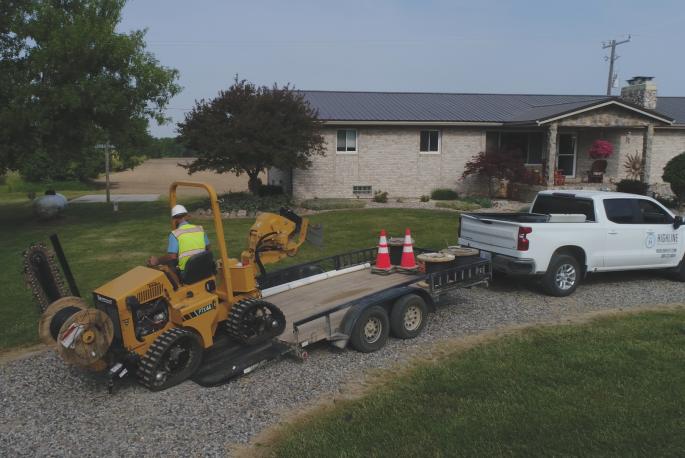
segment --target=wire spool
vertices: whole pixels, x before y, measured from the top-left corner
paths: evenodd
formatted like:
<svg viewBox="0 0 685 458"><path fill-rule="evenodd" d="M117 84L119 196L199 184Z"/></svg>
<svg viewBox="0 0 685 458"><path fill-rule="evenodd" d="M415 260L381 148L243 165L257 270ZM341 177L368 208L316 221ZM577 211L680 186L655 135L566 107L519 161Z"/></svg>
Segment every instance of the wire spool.
<svg viewBox="0 0 685 458"><path fill-rule="evenodd" d="M417 258L420 261L430 263L437 263L450 262L455 260L455 256L449 253L439 252L437 253L423 253L418 255Z"/></svg>
<svg viewBox="0 0 685 458"><path fill-rule="evenodd" d="M437 253L422 253L417 256L420 271L429 274L443 269L447 267L446 263L449 263L455 260L455 256L451 254L439 252Z"/></svg>
<svg viewBox="0 0 685 458"><path fill-rule="evenodd" d="M114 337L113 323L105 313L97 309L89 308L73 314L61 327L57 343L58 352L67 363L83 367L96 368L101 365L97 364L105 355L109 349Z"/></svg>
<svg viewBox="0 0 685 458"><path fill-rule="evenodd" d="M449 246L439 252L446 253L452 255L456 257L471 256L475 256L479 255L479 250L472 248L467 247L463 247L456 245L458 246Z"/></svg>
<svg viewBox="0 0 685 458"><path fill-rule="evenodd" d="M87 308L87 303L83 298L72 296L65 296L49 304L45 311L41 316L39 324L39 335L42 341L47 345L51 345L55 344L57 338L62 325L73 315L78 312Z"/></svg>

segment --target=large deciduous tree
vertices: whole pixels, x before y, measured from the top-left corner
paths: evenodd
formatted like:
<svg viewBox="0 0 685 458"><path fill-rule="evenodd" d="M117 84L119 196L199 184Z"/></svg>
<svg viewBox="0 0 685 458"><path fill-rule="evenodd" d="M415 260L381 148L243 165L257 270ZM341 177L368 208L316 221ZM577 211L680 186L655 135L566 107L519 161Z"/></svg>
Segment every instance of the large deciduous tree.
<svg viewBox="0 0 685 458"><path fill-rule="evenodd" d="M162 66L146 48L143 31L121 33L116 30L126 0L6 0L3 5L8 4L10 15L0 15L0 78L11 82L0 91L0 167L19 169L32 180L61 178L67 173L82 179L96 174L102 162L102 152L95 148L98 143L111 143L122 158L134 152L134 148L148 142L147 126L151 118L162 124L165 120L163 108L180 89L175 82L178 77L177 71Z"/></svg>
<svg viewBox="0 0 685 458"><path fill-rule="evenodd" d="M320 132L321 124L317 117L317 112L304 99L303 95L288 85L280 87L275 84L271 87L259 86L237 78L227 91L221 91L215 99L199 101L178 126L179 140L192 150L197 159L188 166L189 171L211 170L221 173L247 174L249 178L249 190L254 193L260 186L259 174L271 166L281 169L301 168L305 169L311 166L312 155L324 155L324 140Z"/></svg>

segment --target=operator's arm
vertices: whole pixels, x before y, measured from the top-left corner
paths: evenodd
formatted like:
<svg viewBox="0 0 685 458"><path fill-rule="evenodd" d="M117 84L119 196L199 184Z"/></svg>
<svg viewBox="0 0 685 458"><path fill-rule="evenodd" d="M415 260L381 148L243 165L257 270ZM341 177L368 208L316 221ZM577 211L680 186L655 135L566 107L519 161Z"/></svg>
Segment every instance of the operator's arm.
<svg viewBox="0 0 685 458"><path fill-rule="evenodd" d="M178 259L178 241L173 234L169 234L168 243L167 254L160 257L151 256L148 260L148 266L155 266L161 263L167 263L174 260Z"/></svg>

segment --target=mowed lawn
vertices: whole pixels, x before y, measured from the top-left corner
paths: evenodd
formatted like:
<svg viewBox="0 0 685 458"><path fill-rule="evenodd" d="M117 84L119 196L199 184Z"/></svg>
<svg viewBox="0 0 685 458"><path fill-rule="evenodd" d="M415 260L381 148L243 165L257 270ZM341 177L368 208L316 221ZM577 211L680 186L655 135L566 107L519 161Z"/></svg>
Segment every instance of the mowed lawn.
<svg viewBox="0 0 685 458"><path fill-rule="evenodd" d="M683 456L685 449L685 309L599 319L584 325L535 328L444 357L436 363L419 365L401 377L393 377L361 399L336 403L332 409L282 427L270 447L255 447L264 456L292 457L321 456L342 457L557 456Z"/></svg>
<svg viewBox="0 0 685 458"><path fill-rule="evenodd" d="M24 284L22 272L22 253L33 241L43 241L49 244L49 235L56 232L59 236L82 295L89 299L93 289L137 265L143 265L149 255L165 253L169 229L168 204L164 202L149 203L121 203L117 213L112 211L112 207L104 204L72 204L63 218L49 222L37 222L27 204L11 203L0 204L2 216L0 255L5 267L0 279L0 312L3 317L3 329L0 335L0 349L36 343L39 312ZM411 227L418 246L441 247L456 243L458 219L457 213L425 210L376 209L328 212L312 216L310 221L323 224L325 244L321 249L305 243L297 257L266 267L270 270L286 265L354 249L375 246L378 240L378 233L383 227L393 235L404 235L404 227ZM224 228L230 256L238 256L245 246L249 229L254 218L224 220ZM211 241L216 240L212 220L196 221L207 229Z"/></svg>

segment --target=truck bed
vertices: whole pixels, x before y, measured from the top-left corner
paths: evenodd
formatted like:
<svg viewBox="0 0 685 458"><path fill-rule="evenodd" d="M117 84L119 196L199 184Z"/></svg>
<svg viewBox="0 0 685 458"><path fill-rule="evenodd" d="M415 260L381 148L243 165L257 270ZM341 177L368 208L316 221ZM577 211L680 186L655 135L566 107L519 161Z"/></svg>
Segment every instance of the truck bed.
<svg viewBox="0 0 685 458"><path fill-rule="evenodd" d="M293 331L293 323L302 319L390 288L411 284L423 279L426 275L411 275L396 273L385 275L372 274L370 268L361 270L330 278L269 296L267 300L280 308L283 312L287 321L286 329L279 339L290 344L307 340L312 342L324 339L328 334L327 326L323 326L326 316L305 324L298 329L299 340ZM338 327L347 309L343 309L330 315L331 325L333 332Z"/></svg>

